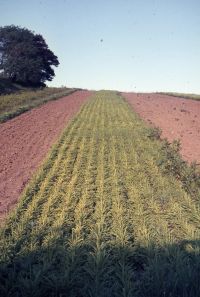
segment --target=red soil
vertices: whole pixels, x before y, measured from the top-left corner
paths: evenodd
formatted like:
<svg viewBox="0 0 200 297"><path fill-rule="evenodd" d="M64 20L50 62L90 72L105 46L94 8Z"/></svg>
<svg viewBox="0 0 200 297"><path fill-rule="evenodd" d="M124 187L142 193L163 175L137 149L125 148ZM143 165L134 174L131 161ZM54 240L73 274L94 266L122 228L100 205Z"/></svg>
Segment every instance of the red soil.
<svg viewBox="0 0 200 297"><path fill-rule="evenodd" d="M88 98L91 93L87 91L78 91L74 93L58 100L49 102L41 107L33 109L7 122L0 125L0 216L3 217L8 210L10 210L17 201L23 189L46 155L52 145L56 141L69 120L70 120Z"/></svg>
<svg viewBox="0 0 200 297"><path fill-rule="evenodd" d="M200 160L200 101L197 101L164 95L157 94L129 93L123 93L123 95L133 108L145 121L154 126L160 127L162 130L162 137L167 139L171 142L176 139L180 139L181 143L181 153L183 158L190 163L190 162L195 161L199 164Z"/></svg>

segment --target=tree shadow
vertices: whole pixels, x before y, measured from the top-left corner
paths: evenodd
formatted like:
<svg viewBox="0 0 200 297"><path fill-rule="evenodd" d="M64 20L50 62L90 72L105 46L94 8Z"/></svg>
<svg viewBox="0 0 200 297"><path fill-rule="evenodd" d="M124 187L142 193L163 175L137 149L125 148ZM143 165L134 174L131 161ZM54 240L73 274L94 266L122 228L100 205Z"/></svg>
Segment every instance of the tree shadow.
<svg viewBox="0 0 200 297"><path fill-rule="evenodd" d="M63 243L61 236L58 240L45 247L41 247L33 248L32 251L23 251L22 249L17 253L13 253L9 250L10 255L8 260L0 265L0 296L60 296L86 297L91 296L142 296L146 297L155 296L178 296L190 297L200 296L200 287L199 283L200 271L200 240L186 241L160 247L152 244L147 247L126 245L126 246L101 243L103 244L96 245L92 242L75 241L69 245Z"/></svg>

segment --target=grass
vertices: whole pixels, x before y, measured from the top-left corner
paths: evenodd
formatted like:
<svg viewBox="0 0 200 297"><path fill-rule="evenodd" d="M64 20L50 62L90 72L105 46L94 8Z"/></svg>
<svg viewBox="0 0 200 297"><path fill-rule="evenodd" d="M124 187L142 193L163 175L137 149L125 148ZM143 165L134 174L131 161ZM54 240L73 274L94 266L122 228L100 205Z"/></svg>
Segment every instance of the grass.
<svg viewBox="0 0 200 297"><path fill-rule="evenodd" d="M113 92L96 92L65 130L59 141L54 147L41 169L25 190L16 209L10 216L1 230L0 243L0 296L78 296L82 297L95 296L141 296L145 297L156 296L200 296L199 276L200 270L200 219L199 208L200 204L198 190L192 196L183 186L183 180L170 171L171 161L176 155L176 149L167 147L165 143L160 142L150 128L145 125L122 98ZM193 185L197 190L198 184Z"/></svg>
<svg viewBox="0 0 200 297"><path fill-rule="evenodd" d="M4 122L17 116L31 109L41 105L49 101L58 99L59 98L63 96L69 95L75 91L75 89L61 88L50 88L46 87L48 88L33 90L25 90L14 93L13 94L3 95L0 96L0 123Z"/></svg>
<svg viewBox="0 0 200 297"><path fill-rule="evenodd" d="M200 100L200 95L196 94L181 93L175 92L163 92L159 94L163 94L171 96L183 98L188 99L196 100Z"/></svg>

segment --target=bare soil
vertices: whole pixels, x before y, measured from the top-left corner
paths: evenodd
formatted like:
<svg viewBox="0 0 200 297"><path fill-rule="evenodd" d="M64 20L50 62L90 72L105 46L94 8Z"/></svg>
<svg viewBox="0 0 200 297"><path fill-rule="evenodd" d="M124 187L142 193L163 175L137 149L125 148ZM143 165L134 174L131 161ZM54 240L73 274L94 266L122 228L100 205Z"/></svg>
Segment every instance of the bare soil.
<svg viewBox="0 0 200 297"><path fill-rule="evenodd" d="M183 158L190 163L195 161L200 165L200 101L197 101L164 95L151 93L123 93L124 98L128 101L133 108L145 121L151 125L162 128L162 138L167 138L171 142L176 139L180 139L181 143L181 154Z"/></svg>
<svg viewBox="0 0 200 297"><path fill-rule="evenodd" d="M47 154L53 144L59 137L63 129L69 121L86 101L91 93L88 91L77 91L77 92L57 100L49 102L41 107L33 109L7 122L0 125L0 217L3 218L6 213L15 205L18 200L21 193L28 182Z"/></svg>

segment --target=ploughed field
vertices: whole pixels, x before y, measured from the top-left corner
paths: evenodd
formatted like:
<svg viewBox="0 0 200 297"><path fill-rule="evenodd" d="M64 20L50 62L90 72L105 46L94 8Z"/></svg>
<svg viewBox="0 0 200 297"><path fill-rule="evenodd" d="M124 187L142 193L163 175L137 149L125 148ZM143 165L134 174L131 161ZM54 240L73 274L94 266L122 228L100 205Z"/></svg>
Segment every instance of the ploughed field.
<svg viewBox="0 0 200 297"><path fill-rule="evenodd" d="M169 95L148 93L123 93L123 95L137 113L148 123L159 127L162 131L162 137L166 137L171 142L174 140L179 139L181 144L181 156L190 163L196 161L200 166L200 96L198 95L181 94L175 93L169 93Z"/></svg>
<svg viewBox="0 0 200 297"><path fill-rule="evenodd" d="M71 119L74 114L78 112L83 103L88 99L91 93L87 91L76 91L76 92L55 101L49 102L40 107L31 110L5 123L0 124L0 219L2 219L5 215L17 202L22 191L45 157L53 143L58 140L60 134L67 122Z"/></svg>
<svg viewBox="0 0 200 297"><path fill-rule="evenodd" d="M14 93L8 94L1 94L1 91L0 94L0 123L5 122L29 110L44 104L44 103L55 100L62 97L66 96L76 91L76 89L62 88L52 88L46 87L42 89L23 89L19 91L19 90ZM1 78L0 80L0 89L1 87Z"/></svg>
<svg viewBox="0 0 200 297"><path fill-rule="evenodd" d="M25 190L16 209L10 216L1 230L0 245L0 296L146 296L200 296L199 280L200 266L200 219L199 206L200 186L195 170L182 161L177 152L176 147L158 139L155 130L146 126L138 116L132 112L128 104L120 96L113 92L98 92L93 95L67 127L42 167Z"/></svg>

